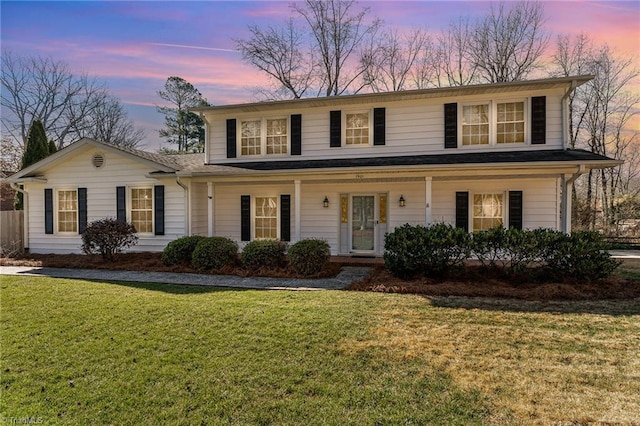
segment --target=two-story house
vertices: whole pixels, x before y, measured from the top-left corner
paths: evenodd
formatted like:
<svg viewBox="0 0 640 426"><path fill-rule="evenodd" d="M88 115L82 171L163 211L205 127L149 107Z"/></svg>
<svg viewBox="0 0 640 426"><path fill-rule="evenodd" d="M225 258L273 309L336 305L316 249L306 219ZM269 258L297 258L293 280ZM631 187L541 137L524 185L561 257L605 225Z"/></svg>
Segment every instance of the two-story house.
<svg viewBox="0 0 640 426"><path fill-rule="evenodd" d="M568 122L567 97L576 87L590 80L588 76L371 94L229 105L194 109L206 122L206 153L170 156L120 148L86 138L17 173L9 181L23 184L28 212L27 246L34 252L79 252L80 234L90 221L109 216L133 222L141 238L136 250L161 250L169 241L184 235L228 236L239 242L266 238L293 241L311 237L327 239L334 255L383 255L385 233L402 224L450 223L472 232L500 225L519 228L550 228L570 232L571 184L588 170L617 166L620 161L567 147Z"/></svg>

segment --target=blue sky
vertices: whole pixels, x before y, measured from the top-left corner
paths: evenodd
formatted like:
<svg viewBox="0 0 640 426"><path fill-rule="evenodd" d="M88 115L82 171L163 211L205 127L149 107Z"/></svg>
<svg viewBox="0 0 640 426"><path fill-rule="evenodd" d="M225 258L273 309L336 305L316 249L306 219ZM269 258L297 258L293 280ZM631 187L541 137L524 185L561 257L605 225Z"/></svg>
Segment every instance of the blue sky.
<svg viewBox="0 0 640 426"><path fill-rule="evenodd" d="M266 84L264 76L241 62L240 54L234 51L234 39L247 37L247 25L278 25L290 16L290 1L227 1L162 1L59 2L1 1L0 6L2 47L20 55L42 55L66 62L76 72L85 72L104 80L112 92L122 100L136 124L145 129L149 140L147 148L156 149L159 143L157 132L162 126L163 117L155 111L155 105L161 102L156 93L169 76L177 75L194 84L213 105L254 101L254 87ZM567 2L544 2L547 17L547 30L554 34L584 32L599 43L608 43L621 53L638 55L640 51L640 1L606 2L571 1ZM363 1L361 5L371 8L371 16L381 17L388 27L395 27L402 31L417 27L425 27L435 33L445 28L450 21L461 16L478 17L487 12L490 4L484 1L461 2L403 1Z"/></svg>

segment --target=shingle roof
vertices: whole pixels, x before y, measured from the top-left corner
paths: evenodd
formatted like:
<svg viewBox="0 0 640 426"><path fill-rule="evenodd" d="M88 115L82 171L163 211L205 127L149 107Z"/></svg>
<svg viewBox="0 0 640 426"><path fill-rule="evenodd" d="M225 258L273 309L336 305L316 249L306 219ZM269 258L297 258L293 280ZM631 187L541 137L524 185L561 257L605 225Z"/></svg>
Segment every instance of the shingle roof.
<svg viewBox="0 0 640 426"><path fill-rule="evenodd" d="M293 170L312 169L364 167L450 165L461 164L495 164L518 163L555 162L569 162L573 163L596 162L617 164L616 160L584 150L534 150L530 151L484 152L406 156L359 158L348 158L317 160L256 161L227 164L210 164L217 166L224 166L259 171Z"/></svg>

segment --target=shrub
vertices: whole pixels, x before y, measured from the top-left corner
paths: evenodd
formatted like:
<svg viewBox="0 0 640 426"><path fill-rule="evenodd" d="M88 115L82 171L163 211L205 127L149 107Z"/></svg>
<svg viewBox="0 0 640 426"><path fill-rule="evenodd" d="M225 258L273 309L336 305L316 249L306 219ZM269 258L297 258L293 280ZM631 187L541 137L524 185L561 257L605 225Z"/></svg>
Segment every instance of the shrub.
<svg viewBox="0 0 640 426"><path fill-rule="evenodd" d="M166 246L162 253L161 260L165 265L182 264L190 265L192 258L192 254L199 242L206 238L202 236L185 236L172 241Z"/></svg>
<svg viewBox="0 0 640 426"><path fill-rule="evenodd" d="M464 260L470 256L471 237L466 231L460 228L456 228L449 224L440 223L427 227L420 225L415 226L406 224L385 235L385 251L384 255L385 265L393 275L403 278L410 278L420 275L444 275L463 265Z"/></svg>
<svg viewBox="0 0 640 426"><path fill-rule="evenodd" d="M487 230L478 232L472 235L471 252L485 269L504 269L506 262L505 248L506 238L506 230L503 226L498 226Z"/></svg>
<svg viewBox="0 0 640 426"><path fill-rule="evenodd" d="M84 253L89 254L99 253L105 261L112 260L114 254L118 253L136 244L138 240L134 226L129 223L119 221L113 218L105 218L90 223L82 235L82 249Z"/></svg>
<svg viewBox="0 0 640 426"><path fill-rule="evenodd" d="M199 269L220 269L225 266L234 266L237 260L238 246L232 239L225 237L204 237L197 245L192 254L192 267Z"/></svg>
<svg viewBox="0 0 640 426"><path fill-rule="evenodd" d="M606 278L622 263L612 258L607 250L608 246L606 242L598 232L590 231L580 231L568 235L561 233L547 246L544 252L544 260L551 272L566 278L591 281Z"/></svg>
<svg viewBox="0 0 640 426"><path fill-rule="evenodd" d="M275 240L255 240L246 244L241 255L241 262L242 266L249 270L258 270L262 268L278 268L286 265L286 257L285 253L288 245L284 242Z"/></svg>
<svg viewBox="0 0 640 426"><path fill-rule="evenodd" d="M318 239L305 239L294 244L288 249L287 257L290 269L296 273L304 275L312 275L320 272L327 266L330 260L330 249L329 245L326 241Z"/></svg>

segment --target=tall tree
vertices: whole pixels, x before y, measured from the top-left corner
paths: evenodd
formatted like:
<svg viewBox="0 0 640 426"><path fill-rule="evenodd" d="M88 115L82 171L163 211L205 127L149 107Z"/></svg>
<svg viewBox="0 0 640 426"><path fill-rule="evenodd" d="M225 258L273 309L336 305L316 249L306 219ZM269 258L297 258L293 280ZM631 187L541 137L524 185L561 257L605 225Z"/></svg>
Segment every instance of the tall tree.
<svg viewBox="0 0 640 426"><path fill-rule="evenodd" d="M205 106L209 105L198 90L190 83L180 77L172 76L167 79L164 90L157 91L159 97L172 106L157 106L158 111L165 115L165 128L159 131L160 136L166 138L169 143L177 145L177 152L204 152L204 122L201 117L194 113L189 111L189 108Z"/></svg>
<svg viewBox="0 0 640 426"><path fill-rule="evenodd" d="M29 127L34 120L40 120L60 148L79 137L75 132L82 127L86 117L93 113L107 95L107 90L99 81L85 74L74 74L64 62L45 57L18 57L8 51L2 51L1 89L0 102L3 108L2 121L4 129L17 141L26 147Z"/></svg>
<svg viewBox="0 0 640 426"><path fill-rule="evenodd" d="M362 77L366 73L369 62L360 60L364 48L370 44L381 24L378 19L367 20L368 8L359 8L355 0L306 0L291 6L294 17L287 21L283 27L269 27L262 29L255 26L249 26L250 36L247 40L236 40L237 47L242 53L244 60L269 76L276 86L274 96L285 93L290 98L297 98L311 94L330 96L360 92L367 84Z"/></svg>
<svg viewBox="0 0 640 426"><path fill-rule="evenodd" d="M133 122L129 119L126 111L119 99L109 95L104 98L96 107L93 112L86 117L75 130L79 137L87 137L117 145L132 148L136 147L142 144L145 138L145 134L144 130L136 128Z"/></svg>
<svg viewBox="0 0 640 426"><path fill-rule="evenodd" d="M27 143L21 161L21 170L47 157L52 153L49 144L43 124L40 120L35 120L31 125L28 132ZM15 205L17 210L23 210L23 193L17 193Z"/></svg>

